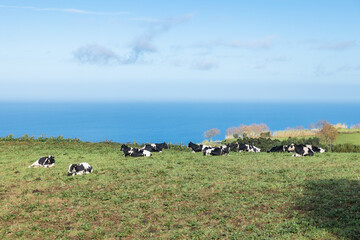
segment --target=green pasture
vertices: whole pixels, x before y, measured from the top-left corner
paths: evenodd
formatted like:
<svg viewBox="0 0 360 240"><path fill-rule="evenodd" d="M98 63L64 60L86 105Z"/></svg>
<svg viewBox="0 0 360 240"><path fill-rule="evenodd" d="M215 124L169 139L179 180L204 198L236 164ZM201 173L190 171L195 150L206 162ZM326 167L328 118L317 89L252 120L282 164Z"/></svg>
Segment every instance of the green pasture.
<svg viewBox="0 0 360 240"><path fill-rule="evenodd" d="M187 151L166 150L149 158L137 158L123 157L119 150L120 144L110 143L0 141L0 239L327 239L360 239L360 154L352 153L330 153L318 154L313 157L292 158L290 153L232 153L228 156L213 157ZM69 163L89 162L95 170L92 174L80 176L66 176ZM56 164L55 168L26 168L38 158L50 154L55 156Z"/></svg>
<svg viewBox="0 0 360 240"><path fill-rule="evenodd" d="M347 143L356 145L360 145L360 132L355 132L353 133L340 133L335 141L335 144L343 144Z"/></svg>

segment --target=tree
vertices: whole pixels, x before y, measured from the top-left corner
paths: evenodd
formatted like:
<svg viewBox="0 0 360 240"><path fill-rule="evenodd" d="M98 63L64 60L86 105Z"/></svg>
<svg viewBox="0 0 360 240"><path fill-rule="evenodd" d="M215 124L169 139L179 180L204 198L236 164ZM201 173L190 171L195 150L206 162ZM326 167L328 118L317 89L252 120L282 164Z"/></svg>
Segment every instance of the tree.
<svg viewBox="0 0 360 240"><path fill-rule="evenodd" d="M204 136L205 138L209 138L210 142L211 142L213 137L220 134L220 130L216 128L213 128L204 132Z"/></svg>
<svg viewBox="0 0 360 240"><path fill-rule="evenodd" d="M352 124L351 129L360 129L360 123L354 125L353 126Z"/></svg>
<svg viewBox="0 0 360 240"><path fill-rule="evenodd" d="M321 129L325 126L323 125L330 124L326 121L328 120L319 120L315 125L315 126L317 129Z"/></svg>
<svg viewBox="0 0 360 240"><path fill-rule="evenodd" d="M322 128L318 133L318 134L325 142L325 143L330 145L330 152L331 150L332 144L336 139L338 135L338 132L336 128L332 125L326 122L323 126Z"/></svg>

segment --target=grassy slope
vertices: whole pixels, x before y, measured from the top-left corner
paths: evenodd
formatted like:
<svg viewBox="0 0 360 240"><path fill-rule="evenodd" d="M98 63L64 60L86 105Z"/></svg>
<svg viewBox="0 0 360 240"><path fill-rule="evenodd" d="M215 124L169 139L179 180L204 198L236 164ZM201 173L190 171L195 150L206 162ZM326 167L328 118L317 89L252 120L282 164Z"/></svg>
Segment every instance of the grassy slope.
<svg viewBox="0 0 360 240"><path fill-rule="evenodd" d="M232 153L227 157L204 157L199 153L168 151L155 154L150 158L126 158L120 155L116 144L64 143L40 143L0 142L0 238L11 239L51 239L56 238L93 239L143 238L164 239L187 239L191 238L210 239L278 238L283 239L353 239L360 238L359 224L360 198L360 168L360 154L339 154L327 153L310 158L293 158L288 154L261 154ZM82 176L68 177L66 173L69 163L84 161L90 163L95 169L93 174ZM49 154L56 156L56 167L49 169L27 169L38 157Z"/></svg>
<svg viewBox="0 0 360 240"><path fill-rule="evenodd" d="M360 132L355 132L357 133L340 133L337 138L335 142L335 144L341 144L348 143L356 145L360 145Z"/></svg>

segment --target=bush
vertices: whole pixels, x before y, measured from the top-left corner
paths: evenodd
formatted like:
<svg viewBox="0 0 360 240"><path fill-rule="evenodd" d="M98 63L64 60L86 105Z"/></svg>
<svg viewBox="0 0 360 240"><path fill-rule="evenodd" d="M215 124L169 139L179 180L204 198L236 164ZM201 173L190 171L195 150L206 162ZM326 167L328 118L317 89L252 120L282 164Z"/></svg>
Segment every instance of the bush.
<svg viewBox="0 0 360 240"><path fill-rule="evenodd" d="M260 137L263 138L270 138L271 136L271 132L269 131L265 132L260 133Z"/></svg>
<svg viewBox="0 0 360 240"><path fill-rule="evenodd" d="M346 143L348 144L341 144L333 145L332 150L332 152L349 153L350 152L360 153L360 146L351 144Z"/></svg>

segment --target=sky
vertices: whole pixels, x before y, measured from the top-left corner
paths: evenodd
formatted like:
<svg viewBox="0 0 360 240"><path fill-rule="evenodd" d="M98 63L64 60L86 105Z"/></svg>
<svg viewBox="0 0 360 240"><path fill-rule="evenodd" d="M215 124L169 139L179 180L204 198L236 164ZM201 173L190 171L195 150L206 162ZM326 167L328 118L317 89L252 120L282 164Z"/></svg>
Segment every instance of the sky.
<svg viewBox="0 0 360 240"><path fill-rule="evenodd" d="M172 102L267 102L271 101L290 102L360 102L360 0L296 0L242 0L155 1L135 0L130 1L58 0L0 0L0 102L122 102L157 101Z"/></svg>

